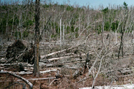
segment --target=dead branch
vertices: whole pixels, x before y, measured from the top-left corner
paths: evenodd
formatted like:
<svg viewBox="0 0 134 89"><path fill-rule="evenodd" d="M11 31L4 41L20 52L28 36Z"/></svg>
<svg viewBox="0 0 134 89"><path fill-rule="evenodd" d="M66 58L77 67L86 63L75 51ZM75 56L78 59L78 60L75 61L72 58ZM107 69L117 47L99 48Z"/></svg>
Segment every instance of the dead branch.
<svg viewBox="0 0 134 89"><path fill-rule="evenodd" d="M48 85L51 86L55 81L59 81L61 79L55 79Z"/></svg>
<svg viewBox="0 0 134 89"><path fill-rule="evenodd" d="M0 74L8 74L13 76L23 81L27 84L28 84L29 88L29 89L33 89L33 86L31 82L30 82L26 79L18 75L17 75L14 73L9 72L5 71L0 71Z"/></svg>

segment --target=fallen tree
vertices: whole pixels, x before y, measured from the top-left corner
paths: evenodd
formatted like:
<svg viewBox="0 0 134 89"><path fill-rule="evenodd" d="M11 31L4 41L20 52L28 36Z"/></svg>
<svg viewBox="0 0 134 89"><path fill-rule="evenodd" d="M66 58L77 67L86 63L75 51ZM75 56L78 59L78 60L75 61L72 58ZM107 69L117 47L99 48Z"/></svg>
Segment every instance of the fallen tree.
<svg viewBox="0 0 134 89"><path fill-rule="evenodd" d="M79 55L74 55L61 57L48 59L49 62L53 61L57 61L57 60L70 58L76 57L85 56L87 54L83 54Z"/></svg>
<svg viewBox="0 0 134 89"><path fill-rule="evenodd" d="M29 88L29 89L33 89L33 84L26 79L20 76L15 74L15 73L4 71L0 71L0 74L8 74L13 76L21 80L27 84L28 84Z"/></svg>
<svg viewBox="0 0 134 89"><path fill-rule="evenodd" d="M50 56L60 53L70 50L71 50L78 47L79 46L85 43L84 41L84 43L71 47L67 49L65 49L51 53L44 55L41 56L41 59L43 59L49 56Z"/></svg>

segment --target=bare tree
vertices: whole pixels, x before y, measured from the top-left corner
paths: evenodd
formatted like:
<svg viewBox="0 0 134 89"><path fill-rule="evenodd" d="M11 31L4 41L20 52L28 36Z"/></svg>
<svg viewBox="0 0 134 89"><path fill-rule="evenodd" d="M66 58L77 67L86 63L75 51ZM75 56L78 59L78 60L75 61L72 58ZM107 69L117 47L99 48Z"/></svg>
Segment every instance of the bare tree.
<svg viewBox="0 0 134 89"><path fill-rule="evenodd" d="M123 41L124 33L126 29L126 27L128 16L128 10L127 5L124 1L124 10L125 8L124 15L124 22L121 28L121 33L120 31L121 35L121 40L119 49L118 54L118 60L119 58L120 54L120 50L122 54L122 58L124 56L123 47Z"/></svg>
<svg viewBox="0 0 134 89"><path fill-rule="evenodd" d="M39 38L40 32L39 27L40 13L40 0L36 0L35 5L35 56L34 65L34 69L33 73L34 71L34 76L39 77L39 73L40 75L39 70Z"/></svg>

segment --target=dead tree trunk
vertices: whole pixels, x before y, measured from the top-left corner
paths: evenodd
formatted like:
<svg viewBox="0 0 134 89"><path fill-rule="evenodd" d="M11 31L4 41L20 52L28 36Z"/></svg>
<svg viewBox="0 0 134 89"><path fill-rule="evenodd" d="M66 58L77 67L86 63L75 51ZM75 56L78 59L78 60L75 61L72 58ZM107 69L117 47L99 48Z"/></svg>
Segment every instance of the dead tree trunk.
<svg viewBox="0 0 134 89"><path fill-rule="evenodd" d="M35 5L35 58L34 65L34 69L33 73L34 71L34 76L39 77L39 40L40 32L39 27L40 13L40 0L36 0Z"/></svg>
<svg viewBox="0 0 134 89"><path fill-rule="evenodd" d="M8 74L13 76L21 80L27 84L28 84L29 88L29 89L33 89L33 87L32 83L27 80L24 78L20 76L10 72L4 71L0 71L0 74Z"/></svg>
<svg viewBox="0 0 134 89"><path fill-rule="evenodd" d="M124 56L123 47L123 39L124 33L126 29L125 30L126 26L126 25L128 17L128 12L129 11L125 10L125 14L126 16L124 18L124 23L122 24L123 26L121 28L121 33L120 31L121 35L121 40L119 49L118 54L118 60L120 56L120 50L122 54L122 58Z"/></svg>
<svg viewBox="0 0 134 89"><path fill-rule="evenodd" d="M84 67L84 73L86 73L87 65L90 61L89 54L88 52L87 55L87 56Z"/></svg>
<svg viewBox="0 0 134 89"><path fill-rule="evenodd" d="M118 54L118 60L120 56L120 50L122 53L122 58L124 56L123 53L124 55L123 50L123 39L124 33L124 29L121 29L121 40L119 49Z"/></svg>

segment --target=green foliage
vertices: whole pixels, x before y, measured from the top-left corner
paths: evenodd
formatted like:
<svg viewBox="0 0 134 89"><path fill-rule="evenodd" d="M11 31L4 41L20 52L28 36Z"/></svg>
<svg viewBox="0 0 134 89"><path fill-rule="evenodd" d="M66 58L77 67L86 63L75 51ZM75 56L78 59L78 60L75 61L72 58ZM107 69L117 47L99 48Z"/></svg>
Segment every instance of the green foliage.
<svg viewBox="0 0 134 89"><path fill-rule="evenodd" d="M108 13L109 10L107 6L106 8L101 11L105 14Z"/></svg>
<svg viewBox="0 0 134 89"><path fill-rule="evenodd" d="M128 5L125 1L123 4L124 9L128 9Z"/></svg>
<svg viewBox="0 0 134 89"><path fill-rule="evenodd" d="M1 51L3 46L1 44L0 47L0 51Z"/></svg>
<svg viewBox="0 0 134 89"><path fill-rule="evenodd" d="M6 31L6 25L2 25L1 23L0 28L0 33L3 33L3 35Z"/></svg>
<svg viewBox="0 0 134 89"><path fill-rule="evenodd" d="M15 35L16 38L21 38L21 32L17 31L16 31L14 35Z"/></svg>
<svg viewBox="0 0 134 89"><path fill-rule="evenodd" d="M79 7L78 6L77 11L82 11L84 9Z"/></svg>
<svg viewBox="0 0 134 89"><path fill-rule="evenodd" d="M66 10L69 11L73 11L74 9L75 8L71 6L67 6Z"/></svg>
<svg viewBox="0 0 134 89"><path fill-rule="evenodd" d="M49 8L51 6L47 4L46 4L42 6L45 8Z"/></svg>
<svg viewBox="0 0 134 89"><path fill-rule="evenodd" d="M55 23L56 34L57 32L59 34L60 33L60 29L57 23Z"/></svg>
<svg viewBox="0 0 134 89"><path fill-rule="evenodd" d="M13 24L17 26L19 23L19 18L16 16L15 15L14 22Z"/></svg>
<svg viewBox="0 0 134 89"><path fill-rule="evenodd" d="M74 26L72 24L71 28L71 32L74 32Z"/></svg>
<svg viewBox="0 0 134 89"><path fill-rule="evenodd" d="M60 8L64 8L66 6L64 5L60 5Z"/></svg>
<svg viewBox="0 0 134 89"><path fill-rule="evenodd" d="M110 22L106 21L108 22L105 22L104 29L105 31L109 31L110 26Z"/></svg>
<svg viewBox="0 0 134 89"><path fill-rule="evenodd" d="M75 30L75 32L78 32L79 28L77 27Z"/></svg>
<svg viewBox="0 0 134 89"><path fill-rule="evenodd" d="M116 31L119 23L119 21L115 21L117 22L113 22L111 27L112 31Z"/></svg>
<svg viewBox="0 0 134 89"><path fill-rule="evenodd" d="M76 39L77 38L78 38L79 35L77 31L75 34Z"/></svg>
<svg viewBox="0 0 134 89"><path fill-rule="evenodd" d="M27 28L35 23L33 22L35 21L30 20L26 20L23 25L23 27L27 27Z"/></svg>
<svg viewBox="0 0 134 89"><path fill-rule="evenodd" d="M7 5L4 5L0 6L1 9L7 10L9 7Z"/></svg>
<svg viewBox="0 0 134 89"><path fill-rule="evenodd" d="M56 34L52 34L51 37L51 38L55 38L57 35Z"/></svg>
<svg viewBox="0 0 134 89"><path fill-rule="evenodd" d="M6 18L3 18L0 25L0 33L5 33L6 31Z"/></svg>
<svg viewBox="0 0 134 89"><path fill-rule="evenodd" d="M78 16L79 18L79 13L74 13L74 15L73 15L75 20L77 20Z"/></svg>
<svg viewBox="0 0 134 89"><path fill-rule="evenodd" d="M76 24L75 23L75 19L73 18L70 23L72 25Z"/></svg>
<svg viewBox="0 0 134 89"><path fill-rule="evenodd" d="M98 33L99 35L101 32L101 25L99 25L97 29L95 29Z"/></svg>
<svg viewBox="0 0 134 89"><path fill-rule="evenodd" d="M68 27L66 29L68 34L70 31L70 26L66 26Z"/></svg>
<svg viewBox="0 0 134 89"><path fill-rule="evenodd" d="M94 29L93 25L94 25L96 26L95 29L96 32L98 32L98 34L102 32L102 24L99 21L95 23L94 22L101 19L103 16L105 20L106 20L104 24L104 31L110 31L108 30L116 31L119 23L120 22L114 20L119 18L117 17L123 9L123 8L127 9L128 7L128 6L125 1L120 9L112 9L107 7L101 10L102 13L100 13L100 12L90 8L75 7L67 5L52 4L41 4L41 16L45 16L45 17L41 17L40 22L42 22L45 20L46 23L47 21L47 19L46 18L50 17L50 13L52 16L46 27L48 27L49 31L53 33L52 34L51 37L54 38L57 36L59 36L60 31L59 20L58 22L59 17L58 14L61 13L66 9L67 10L63 13L65 14L61 14L62 20L63 18L63 23L66 25L70 22L70 26L66 26L65 28L65 35L69 33L73 33L75 36L77 38L79 34L78 33L79 28L78 27L76 28L79 24L79 22L82 27L80 28ZM19 17L20 13L22 16L21 20L20 20L22 24L22 29L29 29L32 27L34 27L34 21L35 23L34 16L34 9L29 9L32 7L25 5L9 5L5 6L0 6L0 11L1 9L0 16L1 16L0 21L0 33L5 33L6 31L6 24L8 20L8 27L9 30L13 28L13 30L17 32L14 33L15 38L19 36L20 39L21 35L19 31L14 30L18 27L20 16ZM30 35L28 32L28 30L23 30L22 36L24 37L28 37ZM88 16L90 16L89 20L92 20L89 22L94 24L92 25L88 24L87 23ZM41 23L40 27L42 27L43 23ZM56 32L52 32L53 30L54 28ZM46 13L42 12L44 11L48 11ZM89 15L87 14L92 13L92 12L94 13ZM7 9L9 14L8 16L7 11ZM51 10L53 10L54 8L55 12ZM8 18L10 19L7 20L7 17ZM80 21L79 19L80 16ZM22 9L22 13L21 11ZM71 22L69 21L71 20ZM100 23L101 25L99 25ZM114 21L116 22L113 22ZM91 26L88 26L89 25ZM119 30L120 32L120 29Z"/></svg>
<svg viewBox="0 0 134 89"><path fill-rule="evenodd" d="M13 19L9 19L8 24L10 26L12 26L13 22Z"/></svg>
<svg viewBox="0 0 134 89"><path fill-rule="evenodd" d="M26 29L23 33L23 37L28 37L29 33Z"/></svg>

